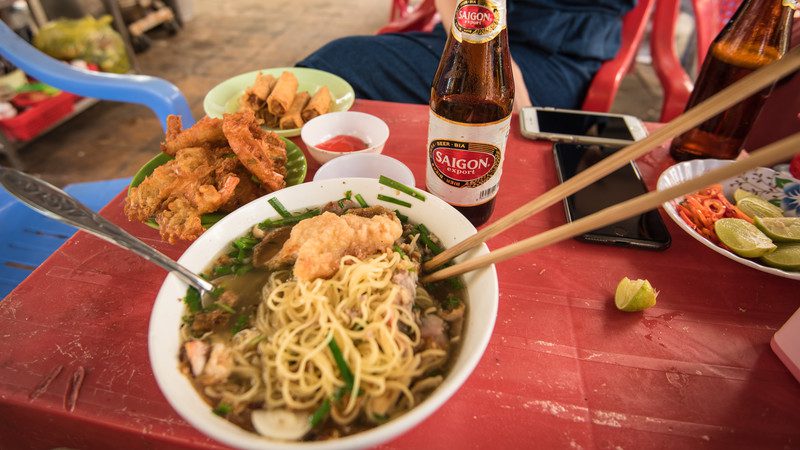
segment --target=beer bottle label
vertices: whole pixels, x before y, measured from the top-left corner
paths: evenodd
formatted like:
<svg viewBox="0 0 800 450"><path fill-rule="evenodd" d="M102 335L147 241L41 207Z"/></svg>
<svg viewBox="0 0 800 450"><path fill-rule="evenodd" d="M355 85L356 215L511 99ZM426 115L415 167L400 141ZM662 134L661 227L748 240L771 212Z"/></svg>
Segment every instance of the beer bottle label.
<svg viewBox="0 0 800 450"><path fill-rule="evenodd" d="M459 42L466 41L472 43L482 43L490 41L500 33L505 27L506 10L505 1L491 0L462 0L457 3L454 18L454 22L451 31L453 35Z"/></svg>
<svg viewBox="0 0 800 450"><path fill-rule="evenodd" d="M510 129L511 116L492 123L478 124L466 124L451 121L440 116L431 111L429 124L428 159L426 174L427 190L455 206L475 206L486 202L494 198L498 190L507 139Z"/></svg>

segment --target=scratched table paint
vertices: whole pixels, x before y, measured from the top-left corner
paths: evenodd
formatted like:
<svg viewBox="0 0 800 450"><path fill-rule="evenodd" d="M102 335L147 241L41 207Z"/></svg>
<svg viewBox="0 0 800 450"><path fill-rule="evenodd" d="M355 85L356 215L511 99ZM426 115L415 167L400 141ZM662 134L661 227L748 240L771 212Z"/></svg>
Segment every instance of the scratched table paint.
<svg viewBox="0 0 800 450"><path fill-rule="evenodd" d="M480 364L462 389L427 421L384 448L733 448L800 447L800 387L769 349L771 335L800 305L799 282L771 276L734 263L691 239L665 217L674 242L669 251L655 252L592 245L571 240L499 264L500 310L494 335ZM177 416L158 390L147 359L146 339L149 313L165 272L124 251L84 233L75 235L0 304L0 448L220 448ZM494 219L501 216L557 184L549 145L525 140L514 126ZM380 115L392 128L385 152L408 163L422 187L424 183L424 153L428 112L427 107L358 101L354 109ZM619 313L613 305L613 289L623 276L649 279L661 292L657 306L643 313ZM562 207L557 204L489 242L495 249L565 222ZM104 208L103 215L172 257L178 257L186 247L165 245L154 230L124 219L121 195ZM658 174L671 164L663 147L638 162L651 189ZM74 374L82 369L86 372L72 412L64 404ZM43 381L59 366L64 367L43 390ZM33 400L29 398L39 385L41 393ZM318 167L310 161L310 175Z"/></svg>

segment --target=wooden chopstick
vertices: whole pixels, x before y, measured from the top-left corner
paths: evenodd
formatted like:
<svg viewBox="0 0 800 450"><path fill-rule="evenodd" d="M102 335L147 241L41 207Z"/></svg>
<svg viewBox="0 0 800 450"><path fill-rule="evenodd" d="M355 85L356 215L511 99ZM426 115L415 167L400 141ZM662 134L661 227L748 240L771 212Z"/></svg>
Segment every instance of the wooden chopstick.
<svg viewBox="0 0 800 450"><path fill-rule="evenodd" d="M664 202L696 191L735 176L750 169L761 166L770 166L787 159L796 153L800 153L800 132L762 148L744 159L709 172L701 176L679 184L663 191L653 191L607 208L571 223L566 224L493 251L488 254L465 261L443 269L423 277L420 281L427 283L444 279L480 268L584 233L598 228L603 227L656 208Z"/></svg>
<svg viewBox="0 0 800 450"><path fill-rule="evenodd" d="M760 69L724 89L700 104L674 119L645 138L630 145L586 169L576 176L555 187L538 197L485 227L477 233L434 257L423 265L424 271L431 271L458 255L484 242L505 230L609 174L634 159L645 154L664 142L696 126L742 100L769 86L770 84L800 68L800 45L785 54L783 58Z"/></svg>

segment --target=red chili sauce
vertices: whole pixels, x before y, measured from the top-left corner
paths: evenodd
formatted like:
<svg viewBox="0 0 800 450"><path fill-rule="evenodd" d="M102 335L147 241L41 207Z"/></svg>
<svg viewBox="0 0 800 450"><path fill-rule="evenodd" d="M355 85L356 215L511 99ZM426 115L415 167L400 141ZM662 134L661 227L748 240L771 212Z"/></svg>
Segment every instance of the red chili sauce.
<svg viewBox="0 0 800 450"><path fill-rule="evenodd" d="M349 135L337 135L321 143L316 145L317 148L329 151L338 152L349 152L361 150L368 148L367 143L357 137Z"/></svg>

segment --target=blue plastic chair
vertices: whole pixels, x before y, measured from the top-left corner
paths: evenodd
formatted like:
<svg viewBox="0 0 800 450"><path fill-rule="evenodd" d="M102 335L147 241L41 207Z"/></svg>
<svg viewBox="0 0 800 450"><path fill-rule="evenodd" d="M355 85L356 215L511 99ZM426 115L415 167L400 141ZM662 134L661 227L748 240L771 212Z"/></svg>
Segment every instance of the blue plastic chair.
<svg viewBox="0 0 800 450"><path fill-rule="evenodd" d="M140 104L148 107L158 116L165 131L167 115L174 114L182 116L183 127L189 127L195 123L187 102L180 90L170 82L159 78L143 75L101 73L76 68L43 53L21 38L6 25L0 21L0 54L24 72L42 82L62 90L82 96L106 100Z"/></svg>
<svg viewBox="0 0 800 450"><path fill-rule="evenodd" d="M0 21L0 55L29 75L53 87L82 96L106 100L140 104L148 107L157 115L166 132L166 118L171 114L181 115L184 128L195 123L186 99L177 87L168 81L151 76L101 73L74 68L43 53L15 34L8 26ZM74 228L46 218L30 209L0 187L0 300L74 233ZM66 187L66 191L94 210L98 210L129 184L130 179L119 179L71 185Z"/></svg>

